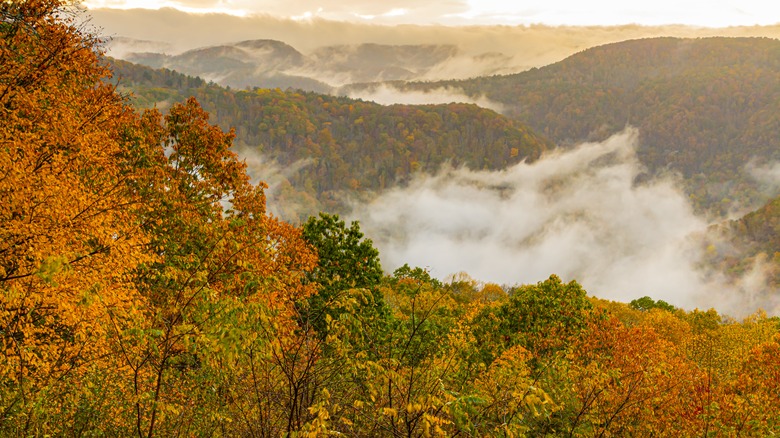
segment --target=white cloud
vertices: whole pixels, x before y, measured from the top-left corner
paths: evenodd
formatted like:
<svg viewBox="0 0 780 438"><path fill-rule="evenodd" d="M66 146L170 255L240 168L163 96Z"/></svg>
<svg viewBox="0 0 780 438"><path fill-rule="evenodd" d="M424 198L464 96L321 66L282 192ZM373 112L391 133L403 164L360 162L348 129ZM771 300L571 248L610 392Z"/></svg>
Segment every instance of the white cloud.
<svg viewBox="0 0 780 438"><path fill-rule="evenodd" d="M780 189L780 162L760 164L752 160L746 167L749 174L761 184L765 191L767 191L771 196L775 196Z"/></svg>
<svg viewBox="0 0 780 438"><path fill-rule="evenodd" d="M376 102L383 105L400 104L418 105L425 104L470 103L475 104L484 108L488 108L500 113L505 109L501 103L495 102L483 96L475 98L470 97L465 94L462 89L455 88L443 87L427 91L402 91L388 85L382 85L369 90L357 91L348 93L350 98Z"/></svg>

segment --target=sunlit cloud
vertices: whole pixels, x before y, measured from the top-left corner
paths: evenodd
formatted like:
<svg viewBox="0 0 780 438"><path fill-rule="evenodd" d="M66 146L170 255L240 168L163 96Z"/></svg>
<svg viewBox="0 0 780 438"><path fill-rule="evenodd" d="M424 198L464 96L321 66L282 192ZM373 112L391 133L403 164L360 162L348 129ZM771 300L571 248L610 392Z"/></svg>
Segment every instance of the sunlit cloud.
<svg viewBox="0 0 780 438"><path fill-rule="evenodd" d="M584 3L572 0L538 0L519 2L509 2L502 0L435 0L420 3L409 0L388 0L382 3L353 0L292 0L284 2L265 0L87 0L82 3L89 9L104 8L130 9L135 8L154 9L171 8L194 13L224 13L240 16L255 14L269 14L280 18L310 19L316 17L338 21L366 22L392 24L486 25L494 24L511 25L543 24L554 25L621 25L630 24L653 25L678 24L708 27L767 25L778 23L780 19L780 2L768 2L764 0L658 0L651 2L630 2L611 0L595 0Z"/></svg>
<svg viewBox="0 0 780 438"><path fill-rule="evenodd" d="M291 17L293 21L307 21L311 20L317 16L322 12L322 8L318 8L316 13L312 13L311 11L307 11L300 15L294 16Z"/></svg>
<svg viewBox="0 0 780 438"><path fill-rule="evenodd" d="M395 8L382 15L388 17L395 17L402 16L408 14L408 10L404 8Z"/></svg>
<svg viewBox="0 0 780 438"><path fill-rule="evenodd" d="M394 8L389 11L379 15L373 14L354 14L354 16L359 18L363 20L369 21L374 20L378 18L383 18L401 17L406 15L410 12L404 8Z"/></svg>
<svg viewBox="0 0 780 438"><path fill-rule="evenodd" d="M129 0L125 1L115 0L87 0L80 3L88 9L99 9L103 8L112 9L143 9L158 10L164 8L172 8L186 13L207 14L225 14L241 17L245 17L257 12L250 9L239 7L230 2L217 1L213 2L175 1L143 0Z"/></svg>

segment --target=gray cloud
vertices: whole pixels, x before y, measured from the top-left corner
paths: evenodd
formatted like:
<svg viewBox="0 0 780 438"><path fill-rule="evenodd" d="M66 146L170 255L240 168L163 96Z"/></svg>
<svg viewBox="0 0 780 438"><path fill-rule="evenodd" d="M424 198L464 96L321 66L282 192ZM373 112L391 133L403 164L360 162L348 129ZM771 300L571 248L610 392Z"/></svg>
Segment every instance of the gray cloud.
<svg viewBox="0 0 780 438"><path fill-rule="evenodd" d="M633 183L642 170L634 153L637 136L636 130L628 130L601 143L585 144L571 151L553 153L532 164L523 163L503 171L493 172L450 169L431 177L420 176L407 187L389 190L367 206L356 206L355 217L380 250L385 268L391 270L405 263L429 268L439 279L463 270L478 280L509 284L538 282L555 273L566 279L577 279L591 293L604 298L626 301L646 295L688 308L714 308L735 315L753 312L759 305L771 312L780 311L778 303L767 298L762 266L758 264L748 276L736 282L730 281L718 273L700 269L704 257L701 239L709 224L694 214L686 198L671 179L657 179L638 185Z"/></svg>

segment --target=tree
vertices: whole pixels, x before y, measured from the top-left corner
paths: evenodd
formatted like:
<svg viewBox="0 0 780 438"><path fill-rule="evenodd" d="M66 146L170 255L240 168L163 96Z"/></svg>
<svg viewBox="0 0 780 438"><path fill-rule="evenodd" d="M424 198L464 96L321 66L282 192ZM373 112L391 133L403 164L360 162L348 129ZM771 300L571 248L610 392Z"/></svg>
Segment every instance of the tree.
<svg viewBox="0 0 780 438"><path fill-rule="evenodd" d="M629 304L630 307L641 311L648 311L652 309L660 309L672 312L676 310L674 306L662 300L658 300L656 301L649 297L645 296L638 299L632 300Z"/></svg>
<svg viewBox="0 0 780 438"><path fill-rule="evenodd" d="M286 388L296 384L301 363L288 360L305 350L309 357L317 357L318 351L305 334L298 333L296 303L316 292L313 284L303 284L304 274L315 267L316 256L303 239L300 230L266 215L263 187L250 184L245 165L231 149L233 134L208 123L208 116L194 99L173 106L164 118L154 111L147 112L138 127L140 133L127 146L133 151L151 147L149 166L133 165L145 172L135 182L148 208L137 218L150 239L148 251L158 254L156 260L138 267L132 274L137 288L147 299L144 319L114 324L121 343L120 364L126 369L134 403L132 417L136 436L166 435L194 423L205 428L208 416L220 415L225 425L236 407L227 401L228 394L234 390L235 378L258 362L282 369L264 376L262 386ZM283 410L297 419L288 421L287 431L300 428L300 395L287 393ZM219 391L188 391L184 388L199 388L207 381ZM255 403L240 408L254 413L263 405Z"/></svg>
<svg viewBox="0 0 780 438"><path fill-rule="evenodd" d="M487 349L497 346L504 348L514 345L520 345L527 349L537 358L553 355L555 352L565 350L575 337L579 335L588 325L593 306L587 297L586 291L575 281L564 283L557 275L551 275L548 279L533 285L524 285L510 290L508 299L496 308L487 308L486 312L495 313L494 318L486 314L483 317L487 325L479 329L478 338L483 339Z"/></svg>
<svg viewBox="0 0 780 438"><path fill-rule="evenodd" d="M296 304L316 291L314 284L302 281L316 264L316 256L297 228L267 216L263 186L250 185L245 166L230 149L233 136L208 123L208 116L194 99L173 106L164 118L157 110L136 115L112 86L104 81L109 72L100 62L96 39L80 27L68 1L32 0L0 3L0 195L0 345L5 359L0 364L0 432L10 435L79 435L98 429L109 435L148 437L198 430L206 434L217 429L228 436L239 413L254 415L272 401L274 415L286 421L279 431L301 430L311 418L301 398L289 391L306 369L306 362L287 360L306 350L305 360L319 359L319 347L299 330ZM268 371L260 379L265 388L280 388L256 402L239 396L244 378L255 362Z"/></svg>
<svg viewBox="0 0 780 438"><path fill-rule="evenodd" d="M107 353L114 349L110 333L110 313L122 318L133 318L142 299L125 272L155 257L142 251L148 241L134 217L143 208L140 196L127 187L134 171L123 167L122 135L133 116L113 87L101 81L110 73L98 60L97 39L81 26L70 2L54 0L0 1L0 205L0 346L5 360L0 361L0 430L7 435L45 434L55 430L87 428L108 414L100 409L104 394L90 386L107 376L94 370L105 369Z"/></svg>
<svg viewBox="0 0 780 438"><path fill-rule="evenodd" d="M674 344L661 338L653 329L647 326L626 327L614 318L593 321L585 335L578 340L570 353L571 365L569 376L575 398L567 407L569 436L684 436L687 432L680 414L702 376Z"/></svg>
<svg viewBox="0 0 780 438"><path fill-rule="evenodd" d="M378 288L383 276L379 258L379 252L374 248L371 239L365 239L357 222L352 222L349 227L336 215L320 213L318 217L310 217L302 227L304 239L315 248L318 258L317 268L308 275L308 280L318 284L318 293L308 299L306 312L309 320L320 333L326 334L326 318L338 319L339 313L337 303L350 289L365 289L371 293L364 296L369 300L364 302L358 311L379 314L386 313L383 298Z"/></svg>

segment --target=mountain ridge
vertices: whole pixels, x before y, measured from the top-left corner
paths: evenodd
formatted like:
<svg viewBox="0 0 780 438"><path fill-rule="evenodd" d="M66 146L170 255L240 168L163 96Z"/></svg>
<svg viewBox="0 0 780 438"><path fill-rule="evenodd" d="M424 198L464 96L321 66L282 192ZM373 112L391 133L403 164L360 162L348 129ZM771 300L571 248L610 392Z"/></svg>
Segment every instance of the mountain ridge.
<svg viewBox="0 0 780 438"><path fill-rule="evenodd" d="M323 46L305 54L283 41L271 39L252 39L230 43L198 47L173 55L148 50L134 51L126 49L121 55L121 59L155 68L168 68L185 74L202 77L225 86L237 88L300 88L306 91L333 93L338 87L355 82L368 82L400 80L411 80L447 70L447 64L452 61L463 62L473 61L485 64L485 73L491 73L505 69L513 61L512 57L499 52L480 53L472 56L461 53L455 44L390 44L370 43L340 44ZM117 42L124 47L133 45L126 39L121 39ZM141 47L154 48L153 42L144 42Z"/></svg>
<svg viewBox="0 0 780 438"><path fill-rule="evenodd" d="M392 83L401 92L424 92L446 87L463 90L470 97L483 96L505 106L507 116L526 123L559 145L565 146L587 141L600 141L621 130L628 124L640 129L639 157L652 173L669 171L681 174L697 208L723 217L741 206L724 200L747 199L754 209L769 199L746 169L751 161L780 161L780 123L775 115L780 109L780 41L767 38L715 38L685 39L668 37L632 40L587 49L557 63L516 74L451 81ZM362 86L368 91L377 84Z"/></svg>

